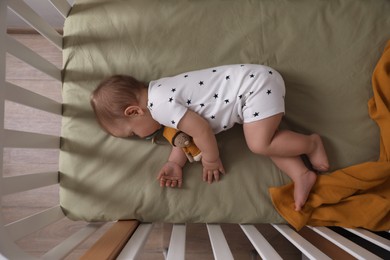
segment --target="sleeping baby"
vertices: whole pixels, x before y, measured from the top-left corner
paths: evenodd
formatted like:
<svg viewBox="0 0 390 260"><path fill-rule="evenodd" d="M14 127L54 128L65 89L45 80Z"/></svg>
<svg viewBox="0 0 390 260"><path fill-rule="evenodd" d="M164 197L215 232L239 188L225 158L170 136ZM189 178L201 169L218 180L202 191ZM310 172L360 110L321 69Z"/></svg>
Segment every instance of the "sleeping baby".
<svg viewBox="0 0 390 260"><path fill-rule="evenodd" d="M328 159L319 134L304 135L288 130L277 130L285 111L284 101L285 95L284 81L278 72L267 66L251 64L238 64L215 67L189 72L152 81L148 85L129 76L115 75L101 82L92 95L91 103L99 123L109 134L118 137L129 137L136 136L143 138L153 135L162 125L178 129L192 136L194 142L202 152L203 180L209 183L220 180L220 175L226 173L221 161L215 135L230 128L235 124L242 124L245 139L250 150L259 155L269 156L278 167L294 181L294 190L295 210L301 210L316 180L316 173L306 167L300 157L303 154L307 155L315 171L327 171L329 167ZM169 187L181 187L183 182L182 177L182 169L188 159L180 147L172 147L168 160L157 175L161 186Z"/></svg>

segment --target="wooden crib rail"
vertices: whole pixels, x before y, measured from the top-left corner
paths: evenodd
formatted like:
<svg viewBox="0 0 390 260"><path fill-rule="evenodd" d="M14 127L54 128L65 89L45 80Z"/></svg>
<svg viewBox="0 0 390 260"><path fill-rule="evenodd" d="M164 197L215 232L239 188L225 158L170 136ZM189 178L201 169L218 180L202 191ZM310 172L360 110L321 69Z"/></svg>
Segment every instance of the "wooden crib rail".
<svg viewBox="0 0 390 260"><path fill-rule="evenodd" d="M128 221L119 221L114 224L82 257L81 260L98 259L106 259L110 260L112 259L116 259L121 251L135 231L139 227L139 222L136 220L130 220Z"/></svg>

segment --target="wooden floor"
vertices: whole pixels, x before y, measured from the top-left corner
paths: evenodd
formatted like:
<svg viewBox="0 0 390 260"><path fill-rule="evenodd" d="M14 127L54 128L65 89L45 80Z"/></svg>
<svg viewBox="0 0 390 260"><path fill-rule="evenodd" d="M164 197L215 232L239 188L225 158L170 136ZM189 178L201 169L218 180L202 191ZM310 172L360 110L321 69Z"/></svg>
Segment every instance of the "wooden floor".
<svg viewBox="0 0 390 260"><path fill-rule="evenodd" d="M2 198L2 211L4 222L9 223L57 205L59 200L59 189L58 185L48 187L6 196ZM58 162L59 150L44 149L39 151L27 149L4 149L4 164L3 168L4 176L9 176L49 171L58 171ZM6 102L5 128L9 129L34 132L55 135L60 135L61 129L61 117L33 109L11 102ZM7 56L7 64L6 79L10 82L61 102L61 84L11 56ZM30 254L39 257L45 252L59 243L86 224L82 222L75 222L64 219L37 232L17 241L18 245ZM188 224L187 229L187 236L186 245L187 259L213 259L212 251L205 225L195 224ZM139 259L164 259L163 252L168 247L171 228L170 224L156 223ZM235 259L261 259L254 254L254 249L238 225L222 225L222 227L233 253ZM13 34L12 36L44 57L60 68L62 67L62 55L60 51L39 35L31 34ZM256 225L284 259L301 259L301 255L295 247L270 226L264 225ZM78 259L104 232L112 224L108 223L80 246L65 259Z"/></svg>

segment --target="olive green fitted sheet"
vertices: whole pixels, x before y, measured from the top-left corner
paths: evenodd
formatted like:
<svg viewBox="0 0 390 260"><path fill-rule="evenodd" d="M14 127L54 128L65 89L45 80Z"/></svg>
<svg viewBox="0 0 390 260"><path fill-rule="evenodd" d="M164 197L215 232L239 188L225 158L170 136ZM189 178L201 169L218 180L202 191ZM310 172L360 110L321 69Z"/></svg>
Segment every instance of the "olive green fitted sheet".
<svg viewBox="0 0 390 260"><path fill-rule="evenodd" d="M268 194L268 187L286 184L291 181L271 163L270 159L252 154L246 147L241 125L217 135L220 152L227 173L220 182L209 185L201 181L201 167L200 163L188 164L184 170L184 183L181 189L160 188L155 176L169 155L170 145L153 145L150 141L110 137L98 127L89 103L90 94L101 79L113 74L130 74L145 82L155 79L188 71L227 64L250 63L269 65L279 71L286 82L286 114L282 126L305 134L315 132L322 134L332 170L363 162L377 159L379 152L379 134L376 124L368 117L367 102L371 95L371 74L386 42L390 37L390 2L383 0L345 0L341 1L285 0L176 0L159 1L155 0L102 1L78 0L64 23L64 65L62 141L60 159L60 194L61 206L69 218L77 220L99 221L122 219L138 219L142 221L184 222L279 223L284 221L273 207Z"/></svg>

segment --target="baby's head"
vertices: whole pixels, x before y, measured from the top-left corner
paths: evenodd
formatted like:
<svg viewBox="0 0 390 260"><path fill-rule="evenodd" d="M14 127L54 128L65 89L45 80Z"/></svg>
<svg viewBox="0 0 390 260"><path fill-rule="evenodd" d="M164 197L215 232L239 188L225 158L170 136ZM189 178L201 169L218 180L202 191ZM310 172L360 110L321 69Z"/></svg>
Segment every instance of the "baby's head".
<svg viewBox="0 0 390 260"><path fill-rule="evenodd" d="M91 103L97 119L102 128L112 135L119 137L127 137L135 135L142 137L144 137L152 133L158 129L160 125L152 119L146 106L147 98L147 85L130 76L120 75L114 75L102 81L93 92L91 96Z"/></svg>

